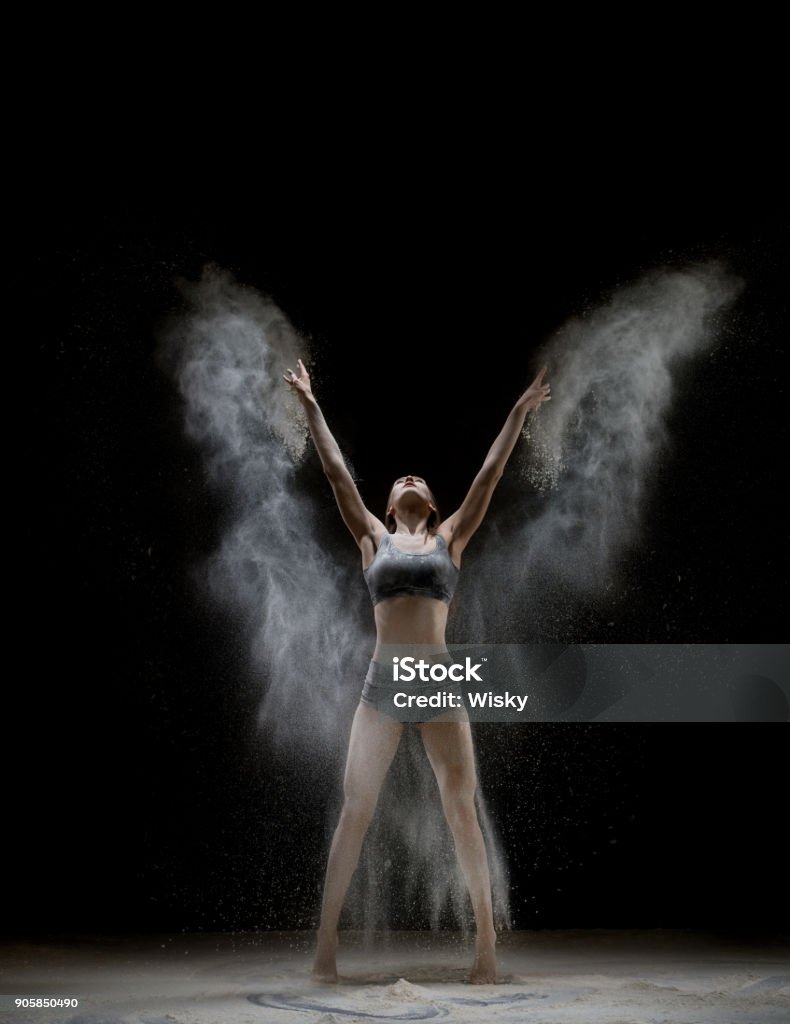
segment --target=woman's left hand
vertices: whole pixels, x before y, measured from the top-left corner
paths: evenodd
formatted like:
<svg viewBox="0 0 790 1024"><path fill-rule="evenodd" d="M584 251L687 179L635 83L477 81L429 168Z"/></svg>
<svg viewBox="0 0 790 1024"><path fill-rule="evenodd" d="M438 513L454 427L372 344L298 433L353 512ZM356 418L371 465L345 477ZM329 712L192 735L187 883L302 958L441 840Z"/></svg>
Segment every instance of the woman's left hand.
<svg viewBox="0 0 790 1024"><path fill-rule="evenodd" d="M288 368L287 373L282 375L285 382L291 386L292 390L296 392L302 401L308 401L313 399L310 377L304 365L303 361L299 358L297 365L299 371L297 375L291 368Z"/></svg>
<svg viewBox="0 0 790 1024"><path fill-rule="evenodd" d="M532 383L522 396L521 401L528 411L536 409L545 401L550 401L550 391L551 385L542 383L547 370L545 365L540 371Z"/></svg>

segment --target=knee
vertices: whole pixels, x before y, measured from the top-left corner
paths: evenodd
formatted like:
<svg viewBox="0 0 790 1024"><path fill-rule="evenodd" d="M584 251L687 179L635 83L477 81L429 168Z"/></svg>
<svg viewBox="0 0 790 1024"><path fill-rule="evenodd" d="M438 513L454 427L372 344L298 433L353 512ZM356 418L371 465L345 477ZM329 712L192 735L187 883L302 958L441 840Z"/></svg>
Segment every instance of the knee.
<svg viewBox="0 0 790 1024"><path fill-rule="evenodd" d="M355 830L365 831L371 822L375 808L375 801L364 797L346 795L341 814L341 823L344 827Z"/></svg>
<svg viewBox="0 0 790 1024"><path fill-rule="evenodd" d="M474 779L460 775L455 778L451 777L447 778L442 788L442 797L443 805L448 822L454 830L478 826L477 815L474 798L476 787Z"/></svg>
<svg viewBox="0 0 790 1024"><path fill-rule="evenodd" d="M445 813L452 830L456 832L461 831L468 832L479 828L476 810L473 798L465 797L460 797L445 802Z"/></svg>

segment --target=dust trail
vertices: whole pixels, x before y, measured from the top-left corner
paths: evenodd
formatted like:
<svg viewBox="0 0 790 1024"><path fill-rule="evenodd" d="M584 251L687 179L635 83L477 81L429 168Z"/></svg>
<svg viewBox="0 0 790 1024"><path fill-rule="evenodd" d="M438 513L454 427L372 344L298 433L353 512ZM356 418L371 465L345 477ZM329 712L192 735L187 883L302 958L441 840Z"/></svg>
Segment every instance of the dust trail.
<svg viewBox="0 0 790 1024"><path fill-rule="evenodd" d="M716 339L715 318L737 295L741 284L716 264L706 264L683 271L657 271L621 291L588 319L570 321L550 343L542 358L553 366L553 402L536 417L536 457L531 474L559 471L563 480L547 509L525 529L527 560L572 576L576 586L588 590L598 588L602 576L608 576L625 546L636 538L643 516L651 471L667 439L666 421L683 361L709 348Z"/></svg>
<svg viewBox="0 0 790 1024"><path fill-rule="evenodd" d="M236 283L228 273L212 267L198 282L180 284L186 307L161 330L161 361L177 383L182 398L185 432L201 449L209 474L224 496L230 511L220 546L199 573L214 599L232 608L248 632L250 678L263 685L259 722L272 747L305 764L342 764L350 725L373 646L372 617L369 604L354 603L355 590L364 599L358 560L350 553L330 551L319 539L317 503L304 487L299 469L309 436L300 405L281 379L283 371L301 356L309 366L309 349L271 299ZM359 874L364 882L352 924L367 929L387 923L382 867L392 856L392 844L405 837L402 862L412 922L464 923L464 888L456 870L436 851L447 836L431 766L406 743L391 775L391 797L381 799L376 820L365 843ZM499 919L508 920L507 872L490 822L487 836Z"/></svg>
<svg viewBox="0 0 790 1024"><path fill-rule="evenodd" d="M308 432L299 403L284 384L281 374L300 357L310 361L307 347L272 300L235 282L228 273L209 267L199 282L180 284L188 308L163 331L163 356L181 391L186 433L202 450L210 474L230 505L229 521L220 546L203 570L203 580L216 599L231 605L249 630L250 673L268 681L259 716L273 743L314 747L334 742L342 703L344 670L359 655L361 628L343 597L351 568L322 547L315 533L316 509L299 485L298 466L306 450Z"/></svg>
<svg viewBox="0 0 790 1024"><path fill-rule="evenodd" d="M743 285L715 261L681 270L656 270L618 291L591 315L567 322L547 344L535 364L549 366L553 400L527 419L524 475L543 497L536 500L525 487L519 525L503 516L489 527L499 532L473 570L481 569L485 582L476 592L497 594L505 581L499 616L472 593L459 623L463 635L497 639L497 630L514 609L521 640L548 639L535 634L529 622L545 620L538 608L541 604L557 610L568 594L587 601L601 594L616 573L618 561L640 535L658 459L668 441L666 422L685 363L714 345L723 314Z"/></svg>
<svg viewBox="0 0 790 1024"><path fill-rule="evenodd" d="M357 881L348 895L348 919L360 918L371 932L393 926L407 928L416 925L436 931L458 927L466 936L474 931L474 917L463 877L459 867L451 833L446 823L437 785L417 731L407 727L381 797L380 806L366 838ZM512 928L509 876L500 833L487 808L484 792L486 780L482 779L475 799L488 857L495 925L499 930ZM399 806L413 808L408 814L393 814L386 809Z"/></svg>

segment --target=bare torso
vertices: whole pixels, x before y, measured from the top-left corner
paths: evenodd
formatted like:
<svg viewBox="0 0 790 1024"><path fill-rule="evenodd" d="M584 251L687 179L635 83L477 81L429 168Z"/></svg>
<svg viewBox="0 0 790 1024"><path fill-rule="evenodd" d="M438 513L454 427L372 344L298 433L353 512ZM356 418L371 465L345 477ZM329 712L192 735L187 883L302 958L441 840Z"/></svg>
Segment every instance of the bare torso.
<svg viewBox="0 0 790 1024"><path fill-rule="evenodd" d="M402 645L415 644L426 645L426 652L441 652L447 650L445 637L449 606L438 598L407 595L401 595L379 602L374 608L377 638L373 661L386 661ZM427 554L434 550L437 542L435 537L429 537L425 543L421 537L412 537L407 533L399 532L393 535L393 542L398 549L413 554ZM361 546L363 570L368 568L375 556L382 534L363 539ZM457 558L452 551L452 537L445 534L440 527L437 532L443 537L455 566L460 569Z"/></svg>

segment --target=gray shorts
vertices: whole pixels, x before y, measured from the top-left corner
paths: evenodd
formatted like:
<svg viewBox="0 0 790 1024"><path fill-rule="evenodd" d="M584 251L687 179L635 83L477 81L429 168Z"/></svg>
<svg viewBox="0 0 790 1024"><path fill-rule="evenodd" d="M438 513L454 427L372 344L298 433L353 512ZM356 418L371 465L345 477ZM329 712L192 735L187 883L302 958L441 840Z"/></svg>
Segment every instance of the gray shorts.
<svg viewBox="0 0 790 1024"><path fill-rule="evenodd" d="M461 683L448 679L423 681L417 676L413 681L394 680L393 661L382 662L370 661L360 700L397 721L419 723L430 721L468 721ZM448 652L436 655L424 655L423 659L433 665L438 664L448 666L454 663ZM420 697L427 698L420 707L415 701L409 702L409 697Z"/></svg>

